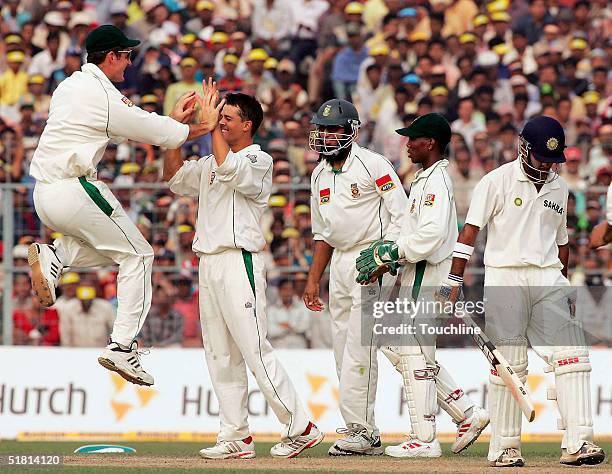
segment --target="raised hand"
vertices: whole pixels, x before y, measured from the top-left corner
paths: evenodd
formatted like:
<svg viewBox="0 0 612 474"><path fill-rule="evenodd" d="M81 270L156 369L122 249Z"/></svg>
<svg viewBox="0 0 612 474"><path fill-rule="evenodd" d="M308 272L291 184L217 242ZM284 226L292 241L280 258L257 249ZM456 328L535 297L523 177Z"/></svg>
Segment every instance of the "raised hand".
<svg viewBox="0 0 612 474"><path fill-rule="evenodd" d="M208 82L204 81L202 82L203 90L203 96L198 98L197 100L200 106L199 119L200 124L205 125L208 130L211 131L215 129L219 121L220 112L225 104L225 100L219 100L219 94L216 83L212 78L208 78Z"/></svg>
<svg viewBox="0 0 612 474"><path fill-rule="evenodd" d="M169 116L174 119L182 123L188 123L192 120L196 105L197 100L197 96L195 91L189 91L181 96L175 105L172 111Z"/></svg>

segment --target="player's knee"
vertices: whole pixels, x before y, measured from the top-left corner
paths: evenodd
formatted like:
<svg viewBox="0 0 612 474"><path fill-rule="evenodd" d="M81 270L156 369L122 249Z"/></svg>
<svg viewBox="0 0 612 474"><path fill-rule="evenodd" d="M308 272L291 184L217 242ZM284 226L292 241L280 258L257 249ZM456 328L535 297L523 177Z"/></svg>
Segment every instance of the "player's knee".
<svg viewBox="0 0 612 474"><path fill-rule="evenodd" d="M555 374L558 375L574 372L591 372L591 367L588 350L586 347L575 347L573 348L556 351L553 355L552 360L552 364Z"/></svg>

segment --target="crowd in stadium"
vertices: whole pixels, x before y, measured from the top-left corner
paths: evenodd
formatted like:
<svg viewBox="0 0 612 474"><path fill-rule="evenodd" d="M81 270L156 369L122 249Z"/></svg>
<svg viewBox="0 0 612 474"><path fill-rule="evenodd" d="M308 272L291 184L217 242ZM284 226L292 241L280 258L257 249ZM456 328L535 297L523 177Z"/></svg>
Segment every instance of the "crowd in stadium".
<svg viewBox="0 0 612 474"><path fill-rule="evenodd" d="M64 274L61 300L51 309L40 309L32 295L27 270L27 246L35 240L52 242L53 231L41 227L33 208L29 163L44 125L54 89L85 62L84 42L89 30L109 22L142 42L120 88L127 98L148 111L168 114L183 92L200 89L200 80L213 76L222 91L241 91L256 96L264 107L265 119L254 141L274 157L273 178L275 188L264 224L268 239L269 337L275 347L330 347L329 315L309 312L300 300L312 254L309 179L319 157L307 147L312 111L333 96L353 101L361 117L359 144L383 154L394 164L407 190L416 169L406 155L405 138L395 133L418 115L433 111L443 113L452 124L453 134L449 151L459 222L466 216L473 187L484 174L516 157L518 132L533 114L553 115L564 127L568 146L561 174L571 188L568 224L570 239L570 276L573 284L612 286L612 262L609 249L589 250L587 234L601 220L606 189L612 178L612 9L607 1L539 0L497 1L447 0L151 0L3 0L0 15L0 183L23 183L8 192L13 194L14 228L1 231L13 233L13 302L14 344L104 346L113 319L117 277L112 271ZM155 250L154 304L140 337L146 346L201 346L197 298L197 259L191 250L195 221L195 200L173 196L161 183L163 149L130 142L109 146L99 166L98 179L118 187L114 193ZM200 157L211 152L209 136L184 145L184 157ZM482 268L482 247L470 265Z"/></svg>

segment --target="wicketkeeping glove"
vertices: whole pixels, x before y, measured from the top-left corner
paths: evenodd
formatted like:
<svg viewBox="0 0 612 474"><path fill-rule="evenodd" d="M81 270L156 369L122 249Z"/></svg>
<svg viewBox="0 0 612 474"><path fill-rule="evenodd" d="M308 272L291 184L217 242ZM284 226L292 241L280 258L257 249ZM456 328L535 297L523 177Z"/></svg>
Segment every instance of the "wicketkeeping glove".
<svg viewBox="0 0 612 474"><path fill-rule="evenodd" d="M380 276L388 271L393 275L397 274L399 255L399 251L398 246L394 242L379 240L372 243L368 248L361 251L359 256L356 261L356 267L359 273L356 281L361 284L369 282L374 277Z"/></svg>

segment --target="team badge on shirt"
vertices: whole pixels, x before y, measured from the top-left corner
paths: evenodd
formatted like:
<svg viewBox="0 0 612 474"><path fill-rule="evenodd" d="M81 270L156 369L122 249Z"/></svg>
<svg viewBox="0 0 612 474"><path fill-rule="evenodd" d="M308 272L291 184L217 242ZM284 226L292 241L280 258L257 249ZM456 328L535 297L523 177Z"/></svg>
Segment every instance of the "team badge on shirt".
<svg viewBox="0 0 612 474"><path fill-rule="evenodd" d="M379 189L383 193L391 190L395 188L395 185L392 179L389 174L388 174L381 177L376 180L376 185Z"/></svg>
<svg viewBox="0 0 612 474"><path fill-rule="evenodd" d="M425 198L424 205L427 206L433 206L435 199L435 194L427 194Z"/></svg>
<svg viewBox="0 0 612 474"><path fill-rule="evenodd" d="M124 96L123 95L121 99L124 104L125 104L129 107L132 107L134 104L131 100Z"/></svg>
<svg viewBox="0 0 612 474"><path fill-rule="evenodd" d="M250 161L253 164L257 163L257 155L251 154L247 154L246 156Z"/></svg>
<svg viewBox="0 0 612 474"><path fill-rule="evenodd" d="M212 185L215 179L216 175L215 171L212 171L210 175L209 184L210 185Z"/></svg>
<svg viewBox="0 0 612 474"><path fill-rule="evenodd" d="M351 183L351 190L352 196L353 198L357 198L360 197L360 194L357 183Z"/></svg>
<svg viewBox="0 0 612 474"><path fill-rule="evenodd" d="M330 198L330 188L326 188L321 190L320 191L320 204L325 204L329 202Z"/></svg>

